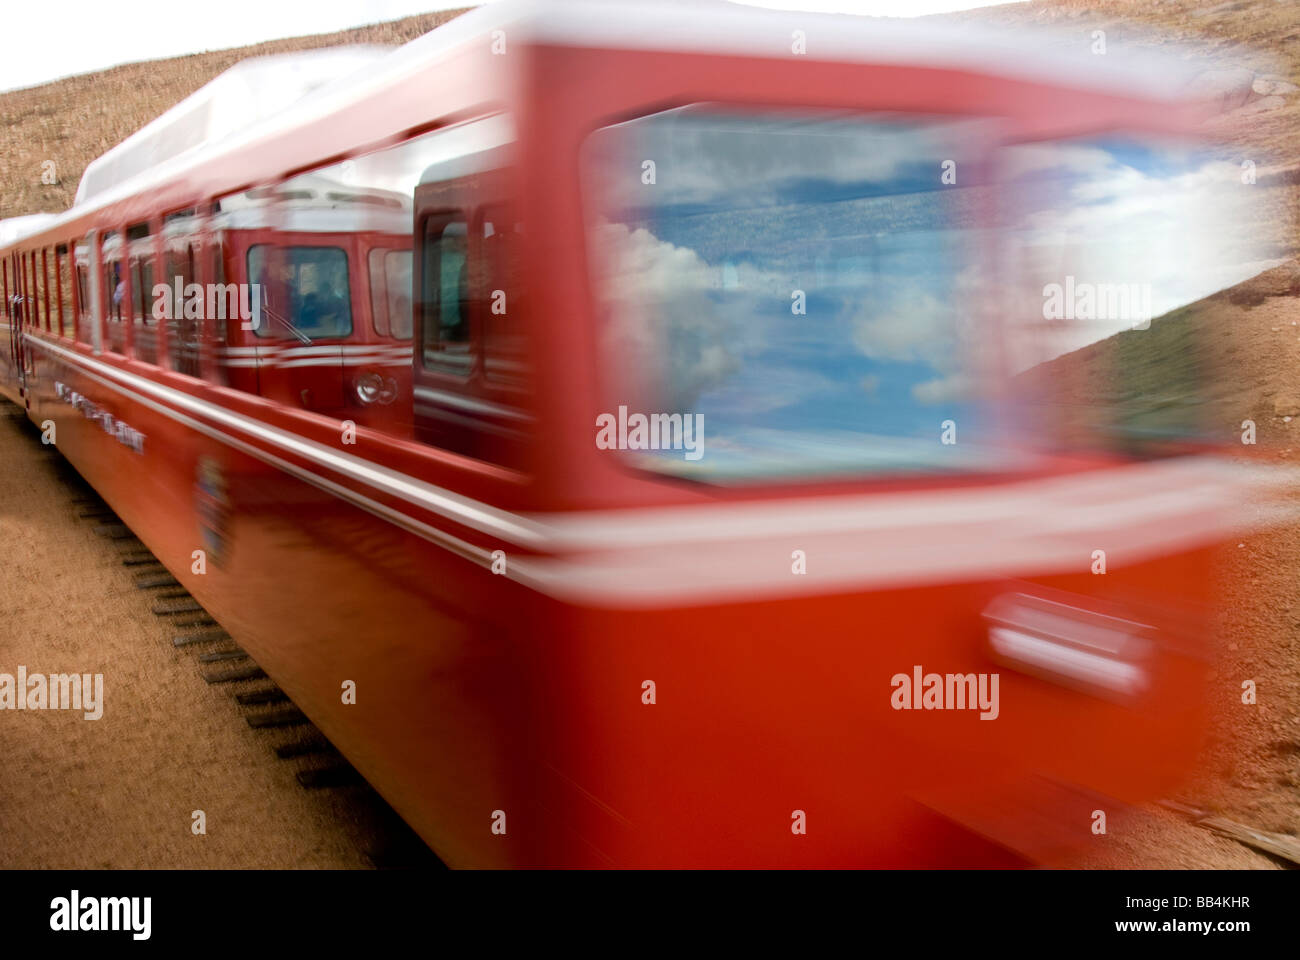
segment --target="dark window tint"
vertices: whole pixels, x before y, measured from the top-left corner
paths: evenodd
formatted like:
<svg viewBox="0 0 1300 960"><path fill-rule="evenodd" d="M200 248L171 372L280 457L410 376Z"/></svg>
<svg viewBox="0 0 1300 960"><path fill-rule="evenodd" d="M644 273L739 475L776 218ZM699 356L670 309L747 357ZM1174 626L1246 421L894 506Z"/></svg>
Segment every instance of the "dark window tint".
<svg viewBox="0 0 1300 960"><path fill-rule="evenodd" d="M463 214L433 216L425 220L421 300L423 324L423 353L425 366L466 377L473 366L470 348L470 285L467 254L468 230Z"/></svg>

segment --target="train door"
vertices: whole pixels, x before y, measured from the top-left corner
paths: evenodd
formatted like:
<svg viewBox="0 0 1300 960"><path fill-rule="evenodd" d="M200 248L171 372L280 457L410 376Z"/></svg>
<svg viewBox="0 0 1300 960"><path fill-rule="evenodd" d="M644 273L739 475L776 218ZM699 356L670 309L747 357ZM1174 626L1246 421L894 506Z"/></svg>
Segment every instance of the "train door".
<svg viewBox="0 0 1300 960"><path fill-rule="evenodd" d="M436 166L427 170L415 192L413 303L416 345L413 367L414 419L416 438L438 447L507 466L521 467L530 416L524 408L524 375L517 271L514 267L519 230L507 192L507 170L500 168L440 181Z"/></svg>

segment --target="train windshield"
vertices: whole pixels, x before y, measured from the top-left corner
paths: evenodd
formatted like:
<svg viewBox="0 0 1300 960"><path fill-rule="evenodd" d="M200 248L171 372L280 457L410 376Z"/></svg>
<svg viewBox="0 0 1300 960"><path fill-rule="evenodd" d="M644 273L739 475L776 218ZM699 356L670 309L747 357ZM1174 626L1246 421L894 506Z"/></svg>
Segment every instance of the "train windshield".
<svg viewBox="0 0 1300 960"><path fill-rule="evenodd" d="M267 244L257 244L248 249L248 276L262 287L265 311L270 320L256 331L259 336L287 337L290 332L312 338L334 338L348 336L352 330L347 254L342 248L306 246L275 247Z"/></svg>
<svg viewBox="0 0 1300 960"><path fill-rule="evenodd" d="M1011 453L992 444L977 384L988 337L979 338L979 273L971 253L979 246L987 126L982 121L834 113L735 113L713 106L668 111L599 130L586 141L583 159L605 381L604 403L620 427L637 416L681 417L703 431L702 448L689 457L673 444L627 442L623 447L640 467L717 483L868 473L1003 469Z"/></svg>

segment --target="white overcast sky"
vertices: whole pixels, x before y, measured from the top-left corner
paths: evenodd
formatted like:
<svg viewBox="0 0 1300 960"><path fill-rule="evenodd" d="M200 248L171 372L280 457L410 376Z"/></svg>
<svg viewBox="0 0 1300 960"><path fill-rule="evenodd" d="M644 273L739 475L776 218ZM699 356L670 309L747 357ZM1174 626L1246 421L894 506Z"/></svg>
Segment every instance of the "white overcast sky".
<svg viewBox="0 0 1300 960"><path fill-rule="evenodd" d="M33 86L66 76L100 70L114 65L248 45L272 39L333 32L357 26L398 19L419 13L475 5L473 0L226 0L193 3L175 0L66 0L57 3L5 0L3 22L7 43L0 58L0 91ZM844 12L888 16L912 16L991 5L990 0L750 0L754 5L788 9Z"/></svg>

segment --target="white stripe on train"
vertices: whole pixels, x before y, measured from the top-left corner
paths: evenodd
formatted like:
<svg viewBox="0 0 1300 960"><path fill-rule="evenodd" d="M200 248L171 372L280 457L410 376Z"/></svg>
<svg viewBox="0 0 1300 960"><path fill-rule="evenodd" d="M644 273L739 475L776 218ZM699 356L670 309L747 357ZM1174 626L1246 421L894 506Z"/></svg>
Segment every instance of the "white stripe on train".
<svg viewBox="0 0 1300 960"><path fill-rule="evenodd" d="M479 532L503 538L509 542L533 548L544 546L539 527L512 513L495 508L370 461L336 450L297 434L280 429L113 366L26 334L27 340L67 361L97 372L115 382L107 385L120 390L119 384L131 387L194 413L214 420L402 500L453 520ZM164 409L171 416L175 412Z"/></svg>
<svg viewBox="0 0 1300 960"><path fill-rule="evenodd" d="M1088 570L1093 549L1105 549L1112 567L1217 541L1230 534L1295 518L1295 507L1279 504L1258 508L1254 517L1245 516L1240 503L1248 490L1295 485L1296 470L1283 468L1238 469L1213 458L1184 458L960 491L941 490L758 503L625 509L527 515L501 510L96 361L27 334L30 342L84 367L96 381L477 563L490 564L489 552L137 393L131 386L239 430L401 500L516 545L565 556L510 557L506 575L534 589L570 602L655 607L688 600L703 603L762 596L797 596L874 588ZM808 555L809 575L790 573L791 550L802 549Z"/></svg>

